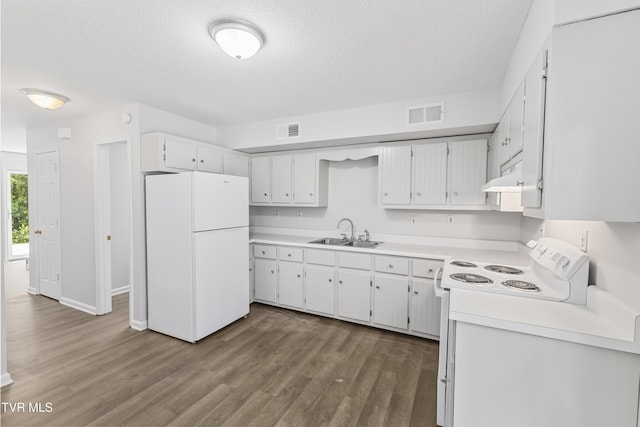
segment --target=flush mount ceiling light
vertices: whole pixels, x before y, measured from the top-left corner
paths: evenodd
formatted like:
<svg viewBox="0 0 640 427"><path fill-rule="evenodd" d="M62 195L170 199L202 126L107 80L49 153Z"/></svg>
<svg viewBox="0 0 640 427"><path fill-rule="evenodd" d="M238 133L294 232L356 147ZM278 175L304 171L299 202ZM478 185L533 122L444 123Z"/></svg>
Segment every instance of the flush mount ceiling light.
<svg viewBox="0 0 640 427"><path fill-rule="evenodd" d="M31 102L35 105L41 108L52 110L62 107L65 103L69 101L68 97L58 94L38 89L30 88L26 88L21 90L22 93L26 95Z"/></svg>
<svg viewBox="0 0 640 427"><path fill-rule="evenodd" d="M264 36L259 30L246 21L230 18L213 21L209 27L210 35L223 50L227 54L237 59L246 59L251 57L261 48L264 43Z"/></svg>

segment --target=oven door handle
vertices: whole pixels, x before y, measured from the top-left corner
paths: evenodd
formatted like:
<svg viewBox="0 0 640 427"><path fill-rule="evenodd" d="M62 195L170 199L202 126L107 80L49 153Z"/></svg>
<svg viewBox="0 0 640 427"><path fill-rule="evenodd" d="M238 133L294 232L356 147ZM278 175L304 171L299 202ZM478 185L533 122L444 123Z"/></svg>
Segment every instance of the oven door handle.
<svg viewBox="0 0 640 427"><path fill-rule="evenodd" d="M442 272L443 268L442 267L438 267L435 273L434 278L434 292L436 296L441 297L442 297L443 291L441 284L442 280Z"/></svg>

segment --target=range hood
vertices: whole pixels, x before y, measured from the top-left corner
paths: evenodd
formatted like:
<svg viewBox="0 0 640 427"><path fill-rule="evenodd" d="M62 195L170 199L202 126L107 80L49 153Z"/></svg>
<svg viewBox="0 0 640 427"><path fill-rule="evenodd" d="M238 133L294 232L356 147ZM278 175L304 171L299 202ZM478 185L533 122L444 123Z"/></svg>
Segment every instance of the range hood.
<svg viewBox="0 0 640 427"><path fill-rule="evenodd" d="M481 187L481 190L485 192L499 192L520 193L522 190L522 163L519 162L504 172L502 176L495 178L491 180Z"/></svg>

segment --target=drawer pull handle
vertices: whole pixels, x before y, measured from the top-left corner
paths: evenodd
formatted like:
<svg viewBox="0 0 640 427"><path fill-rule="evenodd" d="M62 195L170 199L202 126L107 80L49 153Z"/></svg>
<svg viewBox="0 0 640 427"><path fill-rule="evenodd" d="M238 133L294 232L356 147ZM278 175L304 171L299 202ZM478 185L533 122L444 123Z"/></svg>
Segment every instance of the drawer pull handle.
<svg viewBox="0 0 640 427"><path fill-rule="evenodd" d="M194 158L192 158L192 162L196 162L196 159Z"/></svg>
<svg viewBox="0 0 640 427"><path fill-rule="evenodd" d="M343 283L342 280L339 280L339 284L342 284Z"/></svg>
<svg viewBox="0 0 640 427"><path fill-rule="evenodd" d="M301 277L300 274L297 274L297 278L300 278Z"/></svg>
<svg viewBox="0 0 640 427"><path fill-rule="evenodd" d="M274 274L274 270L271 270L271 274Z"/></svg>
<svg viewBox="0 0 640 427"><path fill-rule="evenodd" d="M309 196L313 196L313 193L309 193Z"/></svg>
<svg viewBox="0 0 640 427"><path fill-rule="evenodd" d="M290 257L293 255L289 254L286 256Z"/></svg>
<svg viewBox="0 0 640 427"><path fill-rule="evenodd" d="M418 291L414 291L414 294L417 295L418 295Z"/></svg>
<svg viewBox="0 0 640 427"><path fill-rule="evenodd" d="M428 272L431 273L434 271L431 267L429 270L428 268Z"/></svg>
<svg viewBox="0 0 640 427"><path fill-rule="evenodd" d="M289 194L290 193L285 193L285 197L286 195L288 198Z"/></svg>
<svg viewBox="0 0 640 427"><path fill-rule="evenodd" d="M328 280L331 284L332 280L332 279L328 279Z"/></svg>
<svg viewBox="0 0 640 427"><path fill-rule="evenodd" d="M380 289L380 287L378 286L376 286L376 289Z"/></svg>
<svg viewBox="0 0 640 427"><path fill-rule="evenodd" d="M203 163L204 163L204 160L201 159L200 162Z"/></svg>
<svg viewBox="0 0 640 427"><path fill-rule="evenodd" d="M264 196L267 196L267 193L264 193Z"/></svg>
<svg viewBox="0 0 640 427"><path fill-rule="evenodd" d="M262 251L263 256L266 252L264 251Z"/></svg>
<svg viewBox="0 0 640 427"><path fill-rule="evenodd" d="M391 264L389 264L389 268L392 269L393 269L393 265Z"/></svg>

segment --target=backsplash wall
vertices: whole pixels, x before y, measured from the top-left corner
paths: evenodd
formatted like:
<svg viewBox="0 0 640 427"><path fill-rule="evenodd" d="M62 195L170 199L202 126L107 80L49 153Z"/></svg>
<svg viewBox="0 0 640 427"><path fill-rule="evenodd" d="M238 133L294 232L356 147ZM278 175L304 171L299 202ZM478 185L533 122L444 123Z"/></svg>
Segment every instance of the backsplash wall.
<svg viewBox="0 0 640 427"><path fill-rule="evenodd" d="M370 231L372 240L376 239L375 234L385 234L518 241L520 237L520 214L488 211L433 211L383 209L378 203L378 157L372 157L361 160L353 161L329 162L328 206L321 208L289 207L250 207L250 225L255 226L326 230L328 234L338 236L340 232L336 227L339 218L347 217L354 221L357 235L365 229ZM416 224L411 224L411 216L416 216ZM302 217L297 217L297 212L302 212ZM342 231L348 226L343 224ZM279 218L274 214L279 211ZM451 224L448 217L453 217Z"/></svg>

